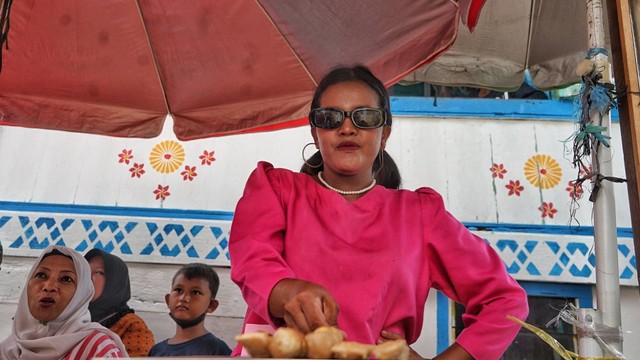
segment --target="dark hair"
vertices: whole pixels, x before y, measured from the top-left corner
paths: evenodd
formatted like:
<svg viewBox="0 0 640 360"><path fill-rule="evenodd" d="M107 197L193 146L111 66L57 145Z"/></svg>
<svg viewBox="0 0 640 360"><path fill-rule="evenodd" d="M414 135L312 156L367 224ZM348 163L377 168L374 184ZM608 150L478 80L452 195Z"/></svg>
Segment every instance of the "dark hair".
<svg viewBox="0 0 640 360"><path fill-rule="evenodd" d="M194 279L203 279L208 282L211 294L211 298L215 300L220 282L217 274L213 268L205 264L201 263L192 263L183 266L177 271L172 280L172 285L178 275L182 275L189 280Z"/></svg>
<svg viewBox="0 0 640 360"><path fill-rule="evenodd" d="M361 65L357 65L352 67L339 67L335 68L325 75L316 89L311 105L312 110L320 107L320 100L324 92L331 86L345 82L356 81L363 83L372 89L378 95L379 103L379 107L385 112L387 120L386 126L392 126L392 115L390 109L390 102L388 93L383 83L367 68ZM377 183L387 188L398 189L401 184L401 176L395 162L387 152L383 150L381 155L376 158L373 165L373 170ZM319 150L313 156L309 158L299 171L313 176L323 170L322 156Z"/></svg>

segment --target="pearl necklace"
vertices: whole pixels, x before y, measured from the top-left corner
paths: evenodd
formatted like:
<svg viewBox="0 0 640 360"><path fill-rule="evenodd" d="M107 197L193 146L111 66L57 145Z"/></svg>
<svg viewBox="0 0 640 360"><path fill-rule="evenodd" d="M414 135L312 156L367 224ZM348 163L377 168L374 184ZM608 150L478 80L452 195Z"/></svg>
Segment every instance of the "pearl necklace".
<svg viewBox="0 0 640 360"><path fill-rule="evenodd" d="M330 185L323 179L322 175L322 171L321 170L318 174L318 178L323 185L329 189L334 191L342 195L359 195L364 193L372 189L376 184L376 180L375 178L373 179L371 184L364 188L359 190L350 191L346 191L335 188Z"/></svg>

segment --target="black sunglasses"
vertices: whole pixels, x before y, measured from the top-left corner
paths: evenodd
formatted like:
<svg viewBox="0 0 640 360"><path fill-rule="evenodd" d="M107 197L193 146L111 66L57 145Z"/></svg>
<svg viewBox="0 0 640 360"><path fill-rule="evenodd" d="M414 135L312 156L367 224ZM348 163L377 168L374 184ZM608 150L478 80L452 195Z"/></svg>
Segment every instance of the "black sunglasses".
<svg viewBox="0 0 640 360"><path fill-rule="evenodd" d="M335 129L340 127L348 116L350 117L355 127L362 129L372 129L380 127L386 124L386 113L382 109L376 108L358 108L351 111L345 111L333 108L316 108L311 111L309 115L309 119L312 126L324 129Z"/></svg>

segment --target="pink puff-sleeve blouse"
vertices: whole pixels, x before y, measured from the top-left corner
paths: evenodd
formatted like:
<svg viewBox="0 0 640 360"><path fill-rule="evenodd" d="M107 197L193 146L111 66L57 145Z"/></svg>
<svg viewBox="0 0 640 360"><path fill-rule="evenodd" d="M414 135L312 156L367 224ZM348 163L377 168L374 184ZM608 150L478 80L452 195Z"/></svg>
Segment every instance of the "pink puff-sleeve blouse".
<svg viewBox="0 0 640 360"><path fill-rule="evenodd" d="M320 284L332 294L340 308L337 325L347 333L348 340L374 344L384 329L401 334L411 343L416 341L422 329L425 304L430 287L437 289L467 308L463 318L465 328L455 341L477 359L498 359L518 333L519 325L505 317L511 315L524 320L528 313L526 293L508 273L498 254L482 239L474 235L445 210L442 197L430 188L421 188L415 191L387 189L378 185L356 201L350 202L335 192L320 186L310 175L274 168L270 163L260 162L250 177L235 212L230 235L231 278L240 287L248 308L244 326L261 324L282 325L281 319L273 319L268 312L268 298L273 287L284 278L297 278Z"/></svg>

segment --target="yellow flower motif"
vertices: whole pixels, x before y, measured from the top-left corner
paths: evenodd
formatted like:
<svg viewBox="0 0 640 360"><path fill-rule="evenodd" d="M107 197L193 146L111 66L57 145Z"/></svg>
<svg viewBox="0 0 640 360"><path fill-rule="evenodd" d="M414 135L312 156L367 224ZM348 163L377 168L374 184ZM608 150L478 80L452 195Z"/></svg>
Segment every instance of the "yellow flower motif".
<svg viewBox="0 0 640 360"><path fill-rule="evenodd" d="M153 169L161 173L169 173L173 172L181 166L185 158L185 152L183 147L177 141L167 140L156 145L152 150L149 159L151 165Z"/></svg>
<svg viewBox="0 0 640 360"><path fill-rule="evenodd" d="M562 169L558 163L550 155L534 155L524 164L524 175L531 184L532 185L544 189L550 189L558 184L562 178Z"/></svg>
<svg viewBox="0 0 640 360"><path fill-rule="evenodd" d="M524 166L524 172L527 179L533 186L545 189L549 189L555 187L560 182L562 175L562 170L557 161L548 155L536 155L527 160Z"/></svg>

